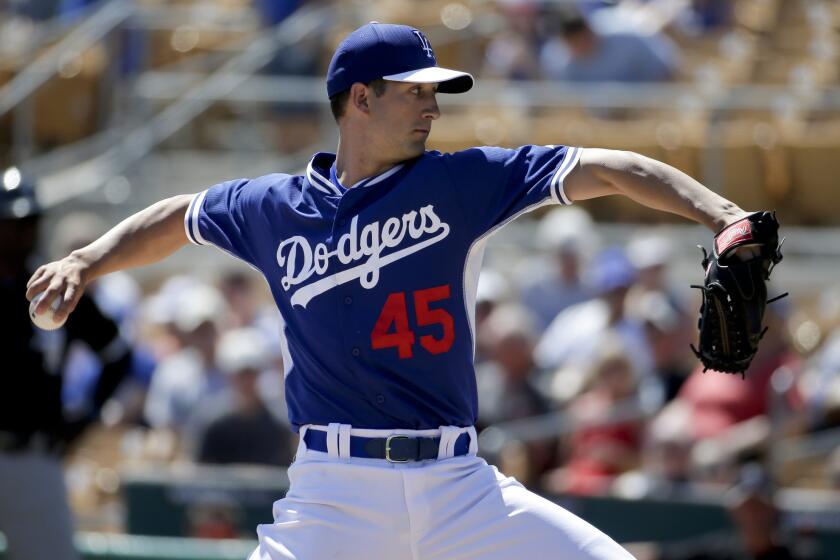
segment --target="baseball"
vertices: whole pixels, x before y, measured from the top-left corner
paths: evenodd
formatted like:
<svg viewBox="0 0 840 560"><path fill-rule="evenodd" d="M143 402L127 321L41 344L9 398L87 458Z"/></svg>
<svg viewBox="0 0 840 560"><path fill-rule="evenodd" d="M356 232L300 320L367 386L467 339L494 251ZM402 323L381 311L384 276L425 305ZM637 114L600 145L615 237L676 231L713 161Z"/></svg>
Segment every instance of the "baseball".
<svg viewBox="0 0 840 560"><path fill-rule="evenodd" d="M60 328L65 323L66 319L58 322L54 319L54 313L61 304L63 299L60 295L54 300L50 308L41 314L36 314L35 309L45 293L43 292L33 298L30 304L29 311L30 318L33 324L39 328L45 330L54 330Z"/></svg>

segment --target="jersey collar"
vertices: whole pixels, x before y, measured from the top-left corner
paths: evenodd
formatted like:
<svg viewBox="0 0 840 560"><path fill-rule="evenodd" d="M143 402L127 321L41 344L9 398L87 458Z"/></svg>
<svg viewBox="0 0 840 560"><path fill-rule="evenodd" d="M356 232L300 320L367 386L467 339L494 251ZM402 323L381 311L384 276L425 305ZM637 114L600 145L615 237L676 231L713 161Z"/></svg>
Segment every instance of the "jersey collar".
<svg viewBox="0 0 840 560"><path fill-rule="evenodd" d="M335 164L336 154L324 152L320 152L314 155L307 166L306 173L307 180L313 187L327 195L340 197L343 193L342 189L330 180L330 168ZM363 179L354 184L350 188L354 188L361 187L365 188L381 182L392 176L404 167L405 164L400 163L380 174Z"/></svg>

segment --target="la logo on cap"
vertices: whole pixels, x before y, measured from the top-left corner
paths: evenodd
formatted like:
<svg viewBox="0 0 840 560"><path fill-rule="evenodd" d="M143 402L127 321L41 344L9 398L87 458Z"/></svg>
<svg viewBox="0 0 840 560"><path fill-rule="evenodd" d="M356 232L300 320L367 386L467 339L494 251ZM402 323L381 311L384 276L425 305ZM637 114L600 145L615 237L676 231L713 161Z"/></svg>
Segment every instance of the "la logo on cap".
<svg viewBox="0 0 840 560"><path fill-rule="evenodd" d="M426 52L426 56L434 60L435 59L433 51L431 47L430 43L424 34L420 31L415 29L413 32L418 38L421 44L421 48Z"/></svg>

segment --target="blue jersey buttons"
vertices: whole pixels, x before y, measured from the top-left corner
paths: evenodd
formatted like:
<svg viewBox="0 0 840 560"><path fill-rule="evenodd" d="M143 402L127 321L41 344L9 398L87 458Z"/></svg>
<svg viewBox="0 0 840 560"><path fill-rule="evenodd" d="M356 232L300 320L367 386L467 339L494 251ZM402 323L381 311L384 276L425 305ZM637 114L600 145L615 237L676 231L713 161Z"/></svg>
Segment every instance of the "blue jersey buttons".
<svg viewBox="0 0 840 560"><path fill-rule="evenodd" d="M344 299L344 303L347 305L348 305L352 304L353 300L352 297L348 296L347 295Z"/></svg>
<svg viewBox="0 0 840 560"><path fill-rule="evenodd" d="M360 354L360 350L358 347L354 347L353 349L352 347L351 353L354 357L358 357Z"/></svg>
<svg viewBox="0 0 840 560"><path fill-rule="evenodd" d="M381 405L384 404L385 400L385 398L382 394L376 396L376 402Z"/></svg>

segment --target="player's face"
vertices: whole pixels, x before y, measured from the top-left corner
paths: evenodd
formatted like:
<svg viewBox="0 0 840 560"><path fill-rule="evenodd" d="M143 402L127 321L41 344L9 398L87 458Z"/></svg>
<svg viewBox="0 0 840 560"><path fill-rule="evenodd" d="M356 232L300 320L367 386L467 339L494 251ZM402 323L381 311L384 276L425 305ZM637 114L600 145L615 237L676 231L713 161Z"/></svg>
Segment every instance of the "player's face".
<svg viewBox="0 0 840 560"><path fill-rule="evenodd" d="M383 156L399 161L419 156L425 151L426 142L431 130L432 122L441 116L436 100L437 84L416 84L397 82L388 82L384 94L379 97L372 95L370 102L370 124L374 129L376 137L381 141L380 152Z"/></svg>

